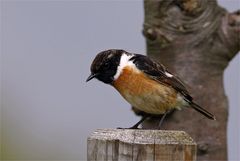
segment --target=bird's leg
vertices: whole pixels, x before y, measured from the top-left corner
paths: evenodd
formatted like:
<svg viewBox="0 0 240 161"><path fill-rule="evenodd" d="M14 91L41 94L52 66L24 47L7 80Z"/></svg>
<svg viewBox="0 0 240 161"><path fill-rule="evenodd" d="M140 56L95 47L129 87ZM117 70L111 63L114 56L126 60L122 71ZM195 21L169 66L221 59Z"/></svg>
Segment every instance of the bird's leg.
<svg viewBox="0 0 240 161"><path fill-rule="evenodd" d="M141 120L136 123L136 124L129 128L130 129L138 129L138 126L149 116L144 116L140 119Z"/></svg>
<svg viewBox="0 0 240 161"><path fill-rule="evenodd" d="M132 127L126 128L116 128L119 129L138 129L138 126L147 118L149 117L147 116L143 116L140 121L139 121L134 125Z"/></svg>
<svg viewBox="0 0 240 161"><path fill-rule="evenodd" d="M158 130L160 130L164 120L166 118L167 114L168 114L172 111L167 111L167 112L163 114L160 121L158 126Z"/></svg>

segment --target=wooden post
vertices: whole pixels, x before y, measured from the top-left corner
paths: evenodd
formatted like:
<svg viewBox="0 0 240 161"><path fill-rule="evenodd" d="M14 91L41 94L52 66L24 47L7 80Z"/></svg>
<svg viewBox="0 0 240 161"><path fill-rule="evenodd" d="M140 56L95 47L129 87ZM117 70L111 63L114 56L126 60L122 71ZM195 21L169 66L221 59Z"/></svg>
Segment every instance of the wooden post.
<svg viewBox="0 0 240 161"><path fill-rule="evenodd" d="M188 134L183 131L176 131L154 130L147 130L115 129L98 129L89 136L87 144L87 160L90 161L196 161L196 144L193 140Z"/></svg>

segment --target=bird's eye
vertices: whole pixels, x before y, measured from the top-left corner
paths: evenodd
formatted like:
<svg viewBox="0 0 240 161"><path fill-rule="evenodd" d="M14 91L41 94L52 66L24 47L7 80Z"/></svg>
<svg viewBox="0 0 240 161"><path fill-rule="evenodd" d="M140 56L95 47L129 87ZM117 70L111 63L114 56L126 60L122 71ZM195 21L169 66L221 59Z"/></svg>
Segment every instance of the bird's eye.
<svg viewBox="0 0 240 161"><path fill-rule="evenodd" d="M104 68L107 69L110 67L110 63L109 62L105 62L107 63L104 63Z"/></svg>

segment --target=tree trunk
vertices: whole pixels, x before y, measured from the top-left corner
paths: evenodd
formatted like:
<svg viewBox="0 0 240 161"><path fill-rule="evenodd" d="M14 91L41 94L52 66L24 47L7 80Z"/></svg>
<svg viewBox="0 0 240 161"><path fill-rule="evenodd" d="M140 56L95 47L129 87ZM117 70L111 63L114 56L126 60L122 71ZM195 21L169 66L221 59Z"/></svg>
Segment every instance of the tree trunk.
<svg viewBox="0 0 240 161"><path fill-rule="evenodd" d="M240 48L240 11L229 13L224 9L218 6L216 0L144 0L145 18L143 33L146 38L147 48L147 52L149 56L154 58L168 67L172 72L177 74L185 83L192 96L197 103L215 115L217 120L214 121L207 119L193 110L189 109L184 109L181 111L176 111L166 119L163 125L162 129L179 130L183 130L190 134L198 145L198 160L227 160L227 151L226 132L228 116L228 105L223 86L223 73L229 62L237 53ZM143 128L154 129L158 124L158 118L153 118L143 123Z"/></svg>

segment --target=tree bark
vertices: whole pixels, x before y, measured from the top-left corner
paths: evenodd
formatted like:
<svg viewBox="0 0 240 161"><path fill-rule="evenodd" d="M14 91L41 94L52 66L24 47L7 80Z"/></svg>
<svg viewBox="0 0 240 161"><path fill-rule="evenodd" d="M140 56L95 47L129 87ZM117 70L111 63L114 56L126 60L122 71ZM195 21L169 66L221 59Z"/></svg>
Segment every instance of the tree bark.
<svg viewBox="0 0 240 161"><path fill-rule="evenodd" d="M168 67L172 72L177 74L185 83L194 99L197 103L215 115L217 120L213 121L205 118L193 110L189 109L184 109L180 111L176 111L167 118L163 125L162 129L179 130L183 130L190 134L198 145L198 160L227 160L227 149L226 134L228 115L228 106L227 99L224 92L223 81L223 73L229 62L236 55L240 48L240 10L233 13L228 13L225 9L220 7L215 0L144 0L145 18L143 33L146 38L147 48L147 52L149 56L154 58ZM143 128L154 129L158 124L159 118L153 118L148 120L143 124Z"/></svg>

